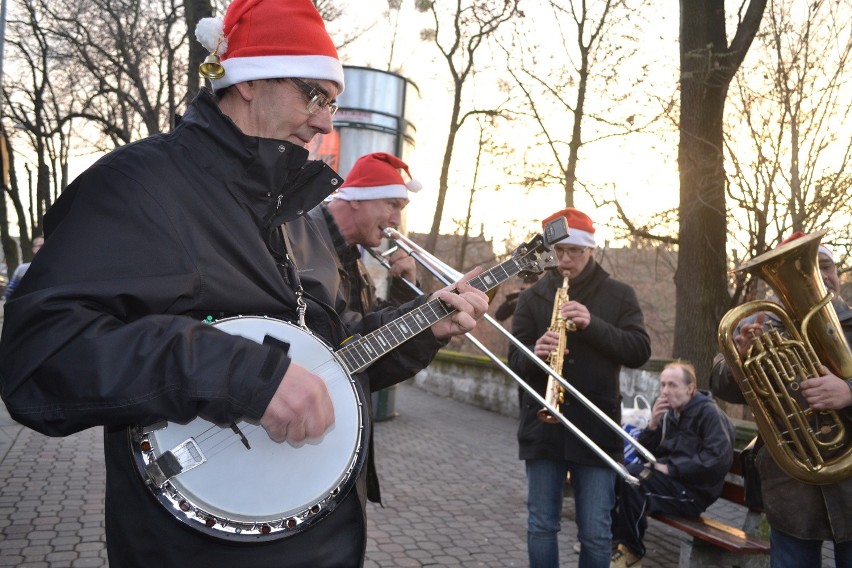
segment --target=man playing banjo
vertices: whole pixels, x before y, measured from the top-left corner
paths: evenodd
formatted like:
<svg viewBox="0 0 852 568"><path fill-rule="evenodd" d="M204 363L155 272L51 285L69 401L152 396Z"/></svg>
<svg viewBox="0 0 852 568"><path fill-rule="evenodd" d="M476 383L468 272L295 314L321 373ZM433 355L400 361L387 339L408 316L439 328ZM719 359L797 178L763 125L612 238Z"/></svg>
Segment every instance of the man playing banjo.
<svg viewBox="0 0 852 568"><path fill-rule="evenodd" d="M69 186L45 217L46 243L6 308L0 352L0 384L4 401L15 420L48 435L63 436L94 426L104 426L107 476L105 529L111 567L360 566L366 544L362 474L353 489L317 506L323 521L311 524L303 517L289 519L297 529L285 538L262 540L263 531L284 531L287 526L260 525L255 537L232 528L252 525L237 512L179 517L193 506L176 494L157 493L151 466L169 483L207 472L206 463L195 467L169 448L144 466L147 447L137 449L146 434L134 428L168 421L166 430L199 419L256 458L260 435L297 446L321 446L323 435L342 428L334 421L340 412L314 362L300 359L299 341L277 338L261 342L217 329L216 322L250 315L287 321L336 347L349 335L369 333L428 302L424 296L398 309L372 313L351 330L341 323L333 309L336 292L293 265L290 252L313 244L291 240L279 227L309 211L339 186L340 178L323 163L307 161L305 146L317 133L331 133L335 97L344 89L343 70L321 18L310 0L234 0L222 20L201 21L197 36L213 52L202 67L215 92L201 91L172 132L125 146L100 159ZM470 331L488 307L486 295L463 281L436 294L448 315L356 376L356 391L380 388L407 378L426 366L449 337ZM217 459L198 437L189 449L193 458ZM256 481L248 471L224 491L249 490ZM288 470L273 471L286 487ZM164 501L168 496L176 505L173 512ZM199 521L211 531L195 530ZM240 419L256 427L252 434Z"/></svg>

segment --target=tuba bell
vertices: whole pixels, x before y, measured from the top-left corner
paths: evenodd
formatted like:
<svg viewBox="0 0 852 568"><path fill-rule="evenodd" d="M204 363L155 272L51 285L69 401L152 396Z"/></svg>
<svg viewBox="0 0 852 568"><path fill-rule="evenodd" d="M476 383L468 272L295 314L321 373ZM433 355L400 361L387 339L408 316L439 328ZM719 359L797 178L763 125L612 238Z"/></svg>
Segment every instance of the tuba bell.
<svg viewBox="0 0 852 568"><path fill-rule="evenodd" d="M793 478L809 484L832 484L852 476L852 445L850 441L851 424L840 412L812 410L798 391L801 381L822 375L821 369L823 365L842 378L852 378L852 355L818 268L818 245L826 231L822 230L784 244L751 260L738 269L761 277L775 292L779 303L765 300L745 303L727 312L719 324L718 340L720 349L752 412L760 434L776 464ZM745 358L741 357L734 340L735 331L741 320L760 312L766 312L782 328L783 336L777 325L756 337Z"/></svg>

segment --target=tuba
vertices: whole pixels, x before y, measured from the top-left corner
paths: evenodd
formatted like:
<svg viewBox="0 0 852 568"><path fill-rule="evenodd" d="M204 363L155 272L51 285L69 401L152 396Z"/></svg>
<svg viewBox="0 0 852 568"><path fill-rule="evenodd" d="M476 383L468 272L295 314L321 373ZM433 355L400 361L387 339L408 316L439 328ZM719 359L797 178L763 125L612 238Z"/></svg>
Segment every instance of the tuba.
<svg viewBox="0 0 852 568"><path fill-rule="evenodd" d="M566 275L563 281L563 286L556 291L549 330L555 332L559 335L558 345L550 354L547 361L549 368L561 375L564 361L564 355L566 347L566 331L576 331L576 326L572 321L568 321L560 315L561 308L569 299L568 291L569 287L569 279ZM550 424L555 424L560 421L551 413L550 408L560 410L565 398L565 390L551 374L548 378L545 394L545 399L548 405L538 411L537 415L540 420Z"/></svg>
<svg viewBox="0 0 852 568"><path fill-rule="evenodd" d="M719 346L752 412L760 434L776 464L794 479L811 484L832 484L852 476L852 448L849 419L835 411L812 410L798 391L802 380L823 375L820 368L824 365L841 378L852 378L852 356L831 301L832 295L826 292L817 263L819 241L827 231L823 230L789 242L751 260L738 269L760 276L773 289L781 305L770 301L751 301L731 310L720 320L718 336ZM756 337L745 358L741 357L734 341L736 327L744 318L759 312L769 312L769 317L779 321L784 334L773 328Z"/></svg>

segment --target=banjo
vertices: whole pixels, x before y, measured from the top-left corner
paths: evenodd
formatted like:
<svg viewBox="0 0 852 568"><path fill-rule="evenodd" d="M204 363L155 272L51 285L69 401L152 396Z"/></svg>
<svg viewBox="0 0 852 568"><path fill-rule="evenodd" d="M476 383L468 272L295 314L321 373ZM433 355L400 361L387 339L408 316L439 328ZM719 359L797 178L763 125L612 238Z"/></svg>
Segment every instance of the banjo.
<svg viewBox="0 0 852 568"><path fill-rule="evenodd" d="M262 342L269 337L290 344L290 358L325 380L335 411L335 422L319 440L297 446L273 442L259 424L242 420L222 427L199 417L187 423L164 422L130 429L130 442L137 468L144 482L162 507L184 524L212 536L229 540L255 542L286 538L309 528L333 511L353 487L366 460L369 418L364 396L353 375L367 368L377 359L456 310L438 299L429 301L363 337L353 339L333 351L324 340L303 327L272 318L257 316L240 316L219 320L210 324L224 332ZM518 273L539 273L557 263L543 237L539 235L514 251L510 259L468 281L480 291L488 291Z"/></svg>

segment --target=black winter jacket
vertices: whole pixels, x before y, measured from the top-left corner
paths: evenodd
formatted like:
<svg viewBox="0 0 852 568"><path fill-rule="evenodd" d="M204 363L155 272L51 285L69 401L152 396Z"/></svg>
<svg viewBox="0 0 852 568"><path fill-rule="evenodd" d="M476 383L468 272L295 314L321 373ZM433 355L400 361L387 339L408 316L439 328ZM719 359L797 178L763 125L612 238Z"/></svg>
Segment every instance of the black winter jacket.
<svg viewBox="0 0 852 568"><path fill-rule="evenodd" d="M718 406L708 391L698 391L685 406L679 416L672 409L664 415L656 429L644 429L637 440L654 455L658 461L668 466L670 476L685 486L696 499L697 504L705 508L720 497L726 475L732 465L735 430L731 421Z"/></svg>
<svg viewBox="0 0 852 568"><path fill-rule="evenodd" d="M568 351L561 374L594 404L616 422L620 424L621 402L619 374L622 366L639 367L647 361L651 352L649 337L644 327L644 319L634 291L630 286L613 279L594 260L590 260L585 270L569 283L569 298L585 305L591 314L591 322L584 330L566 333ZM546 424L536 417L540 404L524 390L520 390L521 418L518 435L520 459L565 459L588 465L601 465L602 460L562 424ZM536 341L550 326L555 293L564 280L557 270L551 270L540 280L520 294L512 323L512 333L532 352ZM588 409L568 396L562 410L568 419L617 461L623 461L623 440ZM548 375L515 346L509 346L509 366L544 396Z"/></svg>
<svg viewBox="0 0 852 568"><path fill-rule="evenodd" d="M278 228L312 209L336 187L341 179L322 162L306 162L307 150L282 141L246 136L218 108L211 94L202 91L173 132L128 145L102 158L69 186L45 217L47 239L12 301L7 304L0 348L0 389L11 415L19 422L48 435L62 436L93 426L104 426L107 474L106 527L111 566L360 566L366 541L362 474L358 487L332 515L300 535L272 543L252 546L211 539L177 522L157 504L144 486L130 455L127 427L164 420L183 422L201 416L221 425L245 417L259 420L291 361L283 350L224 333L201 320L253 314L295 321L295 295L286 269ZM339 292L329 283L302 274L308 302L307 326L333 346L352 333L373 330L414 306L372 314L350 330L340 323L334 310ZM384 357L357 379L368 393L374 376L382 386L410 376L426 366L440 346L429 329ZM301 254L328 254L305 241L292 244L307 249Z"/></svg>

